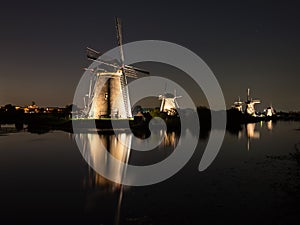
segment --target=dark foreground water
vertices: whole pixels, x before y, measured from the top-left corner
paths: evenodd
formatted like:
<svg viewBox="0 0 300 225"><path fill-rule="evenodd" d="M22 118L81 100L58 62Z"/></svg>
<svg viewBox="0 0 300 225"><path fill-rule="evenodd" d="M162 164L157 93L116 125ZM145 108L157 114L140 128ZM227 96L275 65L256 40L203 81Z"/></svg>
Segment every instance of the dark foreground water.
<svg viewBox="0 0 300 225"><path fill-rule="evenodd" d="M84 160L74 140L85 140L87 146L98 145L94 140L97 133L72 134L56 131L40 135L23 131L15 133L13 129L2 127L0 134L0 224L110 224L226 224L299 224L300 218L300 177L299 167L289 154L296 152L296 148L300 145L300 122L282 122L249 124L240 131L233 133L227 132L223 145L217 157L211 166L202 173L197 170L207 140L201 139L195 153L190 161L181 171L171 178L159 184L142 187L127 187L111 182L94 172ZM132 154L129 161L135 165L149 164L159 161L169 156L176 145L180 143L178 135L170 132L156 151ZM109 148L112 155L122 161L129 150L119 145L114 135L100 135L100 140ZM103 156L87 148L84 154L95 163ZM122 171L112 170L117 180L122 177ZM119 134L129 142L131 137L125 134ZM188 130L185 138L195 138ZM109 161L106 168L111 169Z"/></svg>

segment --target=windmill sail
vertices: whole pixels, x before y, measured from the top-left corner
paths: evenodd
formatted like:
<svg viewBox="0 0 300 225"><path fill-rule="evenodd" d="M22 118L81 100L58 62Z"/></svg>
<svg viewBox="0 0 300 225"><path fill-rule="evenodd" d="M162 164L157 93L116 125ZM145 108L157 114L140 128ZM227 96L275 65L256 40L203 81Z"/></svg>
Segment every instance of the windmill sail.
<svg viewBox="0 0 300 225"><path fill-rule="evenodd" d="M123 46L122 29L121 22L120 18L116 17L116 27L118 44L120 52L121 62L121 66L122 74L120 78L121 87L126 114L128 118L131 118L132 116L130 104L128 87L127 86L126 72L124 64L124 57Z"/></svg>
<svg viewBox="0 0 300 225"><path fill-rule="evenodd" d="M100 57L101 54L95 50L88 47L86 49L87 56L89 59L96 60Z"/></svg>
<svg viewBox="0 0 300 225"><path fill-rule="evenodd" d="M117 39L120 52L121 61L122 65L123 68L124 66L124 54L122 44L123 46L122 33L121 22L120 18L116 17L116 23Z"/></svg>

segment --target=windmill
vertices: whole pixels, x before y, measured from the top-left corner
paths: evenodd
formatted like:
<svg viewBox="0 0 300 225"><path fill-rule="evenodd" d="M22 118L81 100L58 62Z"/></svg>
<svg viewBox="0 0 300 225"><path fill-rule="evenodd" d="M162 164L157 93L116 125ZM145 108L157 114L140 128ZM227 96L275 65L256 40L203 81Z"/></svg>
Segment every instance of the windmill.
<svg viewBox="0 0 300 225"><path fill-rule="evenodd" d="M179 108L179 106L176 99L183 97L181 96L177 96L176 94L176 90L174 90L174 95L166 93L166 88L165 86L165 91L163 95L159 95L159 100L161 100L161 104L160 109L161 112L165 112L169 115L176 115Z"/></svg>
<svg viewBox="0 0 300 225"><path fill-rule="evenodd" d="M117 60L105 61L97 59L101 56L101 53L91 48L87 48L87 58L105 67L103 68L96 67L88 70L94 75L91 79L91 83L88 96L89 96L88 100L86 104L85 117L95 119L107 118L120 119L131 119L132 115L128 90L127 85L127 77L136 78L138 77L138 73L143 73L148 74L150 73L142 69L124 64L124 58L121 21L119 18L116 18L116 24L117 38L119 49L121 63Z"/></svg>
<svg viewBox="0 0 300 225"><path fill-rule="evenodd" d="M250 96L250 88L248 88L247 91L247 101L245 101L246 106L245 111L245 113L251 116L257 116L254 105L257 104L261 103L261 101L256 99L252 99Z"/></svg>
<svg viewBox="0 0 300 225"><path fill-rule="evenodd" d="M271 117L275 116L276 115L276 111L273 107L271 103L271 105L265 109L264 108L264 112L265 116L270 118Z"/></svg>
<svg viewBox="0 0 300 225"><path fill-rule="evenodd" d="M233 103L232 108L237 110L241 112L242 112L242 107L243 103L240 99L240 97L238 97L238 100Z"/></svg>

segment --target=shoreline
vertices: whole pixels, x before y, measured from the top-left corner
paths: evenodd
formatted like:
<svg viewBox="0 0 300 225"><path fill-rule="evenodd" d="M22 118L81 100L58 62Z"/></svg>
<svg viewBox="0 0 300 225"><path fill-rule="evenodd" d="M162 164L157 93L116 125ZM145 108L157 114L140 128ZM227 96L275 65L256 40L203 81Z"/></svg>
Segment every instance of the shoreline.
<svg viewBox="0 0 300 225"><path fill-rule="evenodd" d="M189 120L189 111L183 111L183 117L181 118L177 116L169 116L165 113L153 114L149 113L145 113L143 117L136 117L132 120L114 120L113 125L112 124L111 119L74 119L70 118L70 114L43 114L35 113L37 114L14 113L0 113L0 127L6 124L14 125L16 130L22 130L26 125L29 132L38 133L44 133L53 130L60 130L73 133L73 124L77 123L78 127L87 128L95 128L100 132L110 132L116 129L124 130L129 129L133 131L140 132L149 133L149 122L156 116L162 119L165 123L168 131L175 131L180 132L181 126L180 119ZM236 110L231 109L226 111L227 117L227 122L226 129L235 133L236 132L242 129L242 126L249 123L257 123L263 121L300 121L300 115L293 113L279 113L275 116L271 117L254 117L248 116ZM200 126L201 133L206 133L210 131L211 127L211 114L213 113L217 115L225 112L219 111L212 111L206 108L198 108L197 110Z"/></svg>

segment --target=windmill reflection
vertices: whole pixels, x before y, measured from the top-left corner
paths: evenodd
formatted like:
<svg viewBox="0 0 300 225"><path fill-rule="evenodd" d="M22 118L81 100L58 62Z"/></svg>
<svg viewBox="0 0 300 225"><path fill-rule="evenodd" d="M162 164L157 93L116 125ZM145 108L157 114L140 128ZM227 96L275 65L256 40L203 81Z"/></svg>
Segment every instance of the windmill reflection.
<svg viewBox="0 0 300 225"><path fill-rule="evenodd" d="M127 164L128 164L131 148L131 144L132 134L123 133L113 134L99 134L97 132L93 133L85 133L75 134L76 138L80 139L83 146L83 152L84 158L88 161L89 165L91 165L95 168L100 165L104 168L106 174L110 174L110 176L115 178L116 183L110 181L103 177L97 173L91 168L89 170L89 176L86 183L88 186L94 188L98 186L103 188L106 187L112 191L118 190L123 179L126 168L122 167L115 167L117 166L110 161L113 160L105 155L106 151L116 159Z"/></svg>
<svg viewBox="0 0 300 225"><path fill-rule="evenodd" d="M247 149L249 152L250 148L250 143L251 139L260 139L260 132L255 130L255 128L256 124L254 123L249 123L245 125L246 130L247 142ZM240 140L241 137L242 139L242 131L240 131L238 136Z"/></svg>
<svg viewBox="0 0 300 225"><path fill-rule="evenodd" d="M270 131L273 130L273 125L272 120L268 120L270 121L266 121L266 125L268 130Z"/></svg>
<svg viewBox="0 0 300 225"><path fill-rule="evenodd" d="M114 163L113 160L116 159L126 164L135 163L136 158L132 158L133 154L142 154L139 152L134 152L130 149L140 143L136 143L133 147L133 134L129 133L105 134L99 134L96 132L92 133L84 133L74 134L76 139L82 144L82 154L90 166L88 176L84 182L87 188L100 188L108 192L114 192L120 190L122 181L125 177L126 173L126 165L125 167L119 164ZM162 130L157 130L148 137L149 142L155 142L159 141L160 143L157 148L158 151L143 153L146 156L139 159L146 162L150 160L163 160L165 157L165 151L159 151L162 150L169 149L171 154L172 151L177 145L179 141L179 135L175 132L166 132ZM94 171L99 171L96 167L101 168L104 174L108 174L116 182L113 182ZM113 157L108 157L107 153L108 153Z"/></svg>
<svg viewBox="0 0 300 225"><path fill-rule="evenodd" d="M175 148L177 146L179 139L179 135L174 132L166 132L164 136L164 138L160 146L161 148L165 148L170 147Z"/></svg>
<svg viewBox="0 0 300 225"><path fill-rule="evenodd" d="M83 149L82 153L84 157L92 167L89 167L88 176L84 179L84 184L88 192L87 200L86 204L89 211L97 212L101 212L101 220L106 221L111 224L120 224L120 219L122 204L125 188L129 188L121 184L126 175L126 167L117 167L115 163L113 163L112 159L105 154L105 151L109 153L114 158L128 164L132 153L131 149L133 137L131 133L105 134L99 134L96 132L91 133L82 133L74 134L75 138L82 144ZM176 147L179 141L179 136L174 132L169 132L158 131L159 134L163 136L162 141L158 147L158 150L168 147L172 149ZM110 174L110 177L114 177L115 183L105 178L96 172L92 168L97 168L98 164L104 166L106 174ZM149 137L156 139L158 134L154 133ZM165 156L165 151L157 151L160 155ZM114 215L110 214L114 211ZM111 218L114 218L112 223Z"/></svg>
<svg viewBox="0 0 300 225"><path fill-rule="evenodd" d="M93 168L97 168L100 164L104 169L105 173L110 175L110 177L114 177L115 182L110 181L97 173L90 166L88 176L84 182L88 190L92 190L87 201L88 208L96 208L96 211L100 210L106 215L101 219L109 221L112 223L111 219L114 218L114 224L119 224L122 201L123 197L124 187L121 183L126 173L126 167L119 167L113 162L111 157L107 157L106 151L114 158L128 164L131 150L132 134L125 133L111 134L99 134L96 132L92 133L86 133L74 134L76 139L82 143L84 157ZM99 195L103 201L104 195L108 202L97 207L90 205L96 205ZM106 212L116 212L113 216ZM113 202L117 202L116 206ZM108 210L111 206L112 210Z"/></svg>

